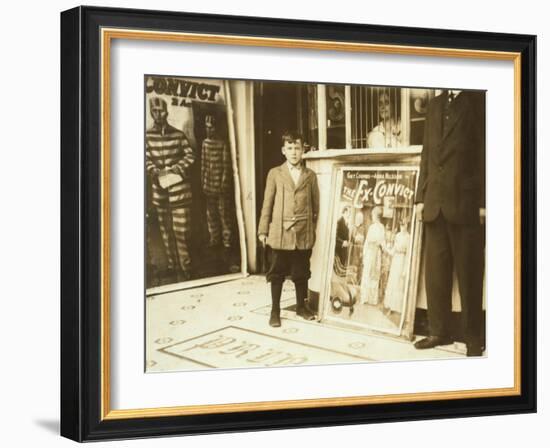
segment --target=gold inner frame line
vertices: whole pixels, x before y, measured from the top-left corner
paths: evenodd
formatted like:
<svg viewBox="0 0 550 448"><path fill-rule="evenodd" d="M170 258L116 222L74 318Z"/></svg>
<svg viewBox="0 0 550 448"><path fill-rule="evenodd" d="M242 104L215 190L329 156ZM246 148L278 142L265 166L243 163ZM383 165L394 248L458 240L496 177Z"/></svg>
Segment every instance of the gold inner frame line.
<svg viewBox="0 0 550 448"><path fill-rule="evenodd" d="M521 395L521 322L520 318L521 304L521 111L521 53L462 49L310 40L269 38L207 34L148 31L129 29L101 28L101 45L101 214L101 335L100 340L101 348L101 420L193 415L219 413L270 410L301 409L320 407L457 399ZM391 54L421 56L447 57L514 61L514 225L514 306L514 387L501 388L381 395L252 402L208 405L195 405L134 409L110 409L110 384L111 373L110 362L110 218L110 56L112 39L120 39L248 46Z"/></svg>

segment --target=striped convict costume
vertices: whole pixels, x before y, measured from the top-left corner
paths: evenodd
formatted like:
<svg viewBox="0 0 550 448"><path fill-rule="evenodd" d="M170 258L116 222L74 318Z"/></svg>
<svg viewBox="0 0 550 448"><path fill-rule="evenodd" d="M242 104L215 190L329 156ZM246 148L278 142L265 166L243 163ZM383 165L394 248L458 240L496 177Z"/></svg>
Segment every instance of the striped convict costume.
<svg viewBox="0 0 550 448"><path fill-rule="evenodd" d="M152 192L152 201L157 210L160 230L165 248L168 261L168 269L173 271L177 260L181 269L184 273L189 274L191 262L187 242L191 228L191 210L192 194L188 170L195 160L195 156L184 133L166 123L164 126L155 125L146 131L146 171L152 175L160 170L169 169L182 176L183 181L164 189L160 185L157 178L153 175ZM173 250L175 240L176 255Z"/></svg>
<svg viewBox="0 0 550 448"><path fill-rule="evenodd" d="M203 142L202 146L201 163L201 169L202 189L206 197L207 224L210 237L210 245L214 246L222 242L224 247L229 248L231 245L232 231L231 226L231 200L230 200L232 176L231 157L228 149L224 141L217 139L212 139L206 138Z"/></svg>

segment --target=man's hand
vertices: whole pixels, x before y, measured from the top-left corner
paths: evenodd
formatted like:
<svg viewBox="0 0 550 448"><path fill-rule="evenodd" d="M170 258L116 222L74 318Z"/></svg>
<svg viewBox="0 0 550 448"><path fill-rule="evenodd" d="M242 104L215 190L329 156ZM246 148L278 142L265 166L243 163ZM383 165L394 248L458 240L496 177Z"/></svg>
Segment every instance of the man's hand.
<svg viewBox="0 0 550 448"><path fill-rule="evenodd" d="M342 246L342 247L347 248L349 245L348 241L347 240L343 241Z"/></svg>
<svg viewBox="0 0 550 448"><path fill-rule="evenodd" d="M173 165L167 170L169 171L180 176L181 176L184 180L188 178L186 170L177 165Z"/></svg>
<svg viewBox="0 0 550 448"><path fill-rule="evenodd" d="M417 203L416 206L417 219L420 221L423 221L423 217L424 203Z"/></svg>
<svg viewBox="0 0 550 448"><path fill-rule="evenodd" d="M258 238L263 247L267 246L266 245L267 237L267 235L259 235Z"/></svg>
<svg viewBox="0 0 550 448"><path fill-rule="evenodd" d="M479 208L479 210L480 224L483 225L485 224L486 214L486 209L484 208Z"/></svg>

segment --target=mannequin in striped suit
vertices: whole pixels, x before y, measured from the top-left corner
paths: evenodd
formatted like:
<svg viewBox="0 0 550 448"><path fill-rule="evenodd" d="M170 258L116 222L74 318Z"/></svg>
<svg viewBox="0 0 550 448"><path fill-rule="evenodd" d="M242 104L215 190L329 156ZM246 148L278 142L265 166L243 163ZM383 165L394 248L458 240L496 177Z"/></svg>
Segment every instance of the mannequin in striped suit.
<svg viewBox="0 0 550 448"><path fill-rule="evenodd" d="M152 182L153 204L157 211L160 230L165 248L168 261L168 270L177 273L178 281L190 279L191 260L187 243L191 226L191 209L192 195L189 172L190 167L195 160L195 156L184 133L168 124L167 119L168 114L167 104L163 99L155 97L150 99L150 112L155 124L146 133L146 169ZM158 177L168 173L175 174L181 177L180 181L164 188L160 184ZM181 272L176 271L176 261L179 266ZM174 244L176 249L174 253Z"/></svg>
<svg viewBox="0 0 550 448"><path fill-rule="evenodd" d="M225 250L229 250L232 236L231 221L231 193L232 175L231 156L228 148L224 140L220 139L216 130L216 123L214 115L205 116L206 139L202 143L201 172L202 189L206 199L207 222L210 238L209 246L216 246L222 243Z"/></svg>

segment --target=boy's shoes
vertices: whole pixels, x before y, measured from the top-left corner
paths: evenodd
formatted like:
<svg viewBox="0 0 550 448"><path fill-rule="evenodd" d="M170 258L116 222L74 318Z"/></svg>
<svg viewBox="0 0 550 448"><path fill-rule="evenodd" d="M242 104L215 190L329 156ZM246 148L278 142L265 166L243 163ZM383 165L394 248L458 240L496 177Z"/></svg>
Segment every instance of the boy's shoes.
<svg viewBox="0 0 550 448"><path fill-rule="evenodd" d="M298 307L296 309L296 314L301 317L305 320L312 321L310 320L315 320L316 316L316 314L309 308L307 304L302 305L304 306Z"/></svg>
<svg viewBox="0 0 550 448"><path fill-rule="evenodd" d="M453 340L451 338L439 336L429 336L425 338L416 342L413 346L417 349L428 349L443 345L448 345L453 343Z"/></svg>
<svg viewBox="0 0 550 448"><path fill-rule="evenodd" d="M269 321L269 325L273 327L280 327L281 325L280 313L276 312L271 312L271 315Z"/></svg>

